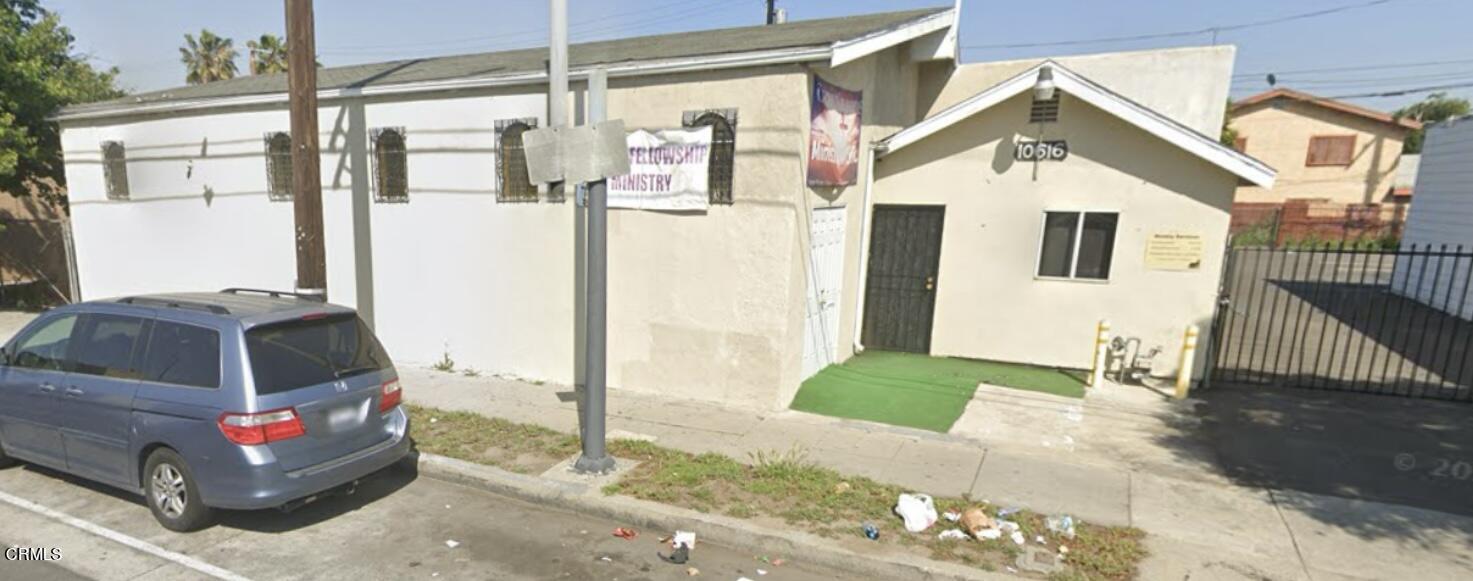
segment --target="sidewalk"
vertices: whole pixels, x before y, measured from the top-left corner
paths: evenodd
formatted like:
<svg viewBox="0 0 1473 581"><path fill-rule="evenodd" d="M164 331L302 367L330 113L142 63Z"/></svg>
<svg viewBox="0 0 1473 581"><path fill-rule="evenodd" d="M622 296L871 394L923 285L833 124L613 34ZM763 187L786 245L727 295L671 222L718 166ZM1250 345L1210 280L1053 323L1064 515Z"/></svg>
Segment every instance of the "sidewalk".
<svg viewBox="0 0 1473 581"><path fill-rule="evenodd" d="M695 453L714 452L745 460L752 452L804 448L809 459L827 467L936 494L966 494L1001 505L1016 504L1047 513L1061 512L1104 524L1136 526L1146 531L1152 556L1142 566L1141 579L1315 579L1461 578L1473 567L1473 519L1426 510L1295 492L1236 487L1207 467L1195 450L1174 449L1166 443L1177 421L1151 410L1159 408L1126 393L1082 402L983 387L953 434L941 434L787 411L762 413L620 391L611 392L608 423L612 435L653 437L660 445ZM445 373L407 367L399 369L408 399L417 404L467 411L572 432L577 430L577 410L572 388ZM1044 424L1024 425L1061 416L1073 428L1072 443ZM989 416L999 420L989 431Z"/></svg>

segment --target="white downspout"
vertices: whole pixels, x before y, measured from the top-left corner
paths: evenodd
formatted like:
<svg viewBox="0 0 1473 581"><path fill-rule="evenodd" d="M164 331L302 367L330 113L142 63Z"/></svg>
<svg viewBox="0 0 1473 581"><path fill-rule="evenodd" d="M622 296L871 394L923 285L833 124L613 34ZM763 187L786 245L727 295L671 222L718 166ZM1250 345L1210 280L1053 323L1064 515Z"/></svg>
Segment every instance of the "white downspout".
<svg viewBox="0 0 1473 581"><path fill-rule="evenodd" d="M867 168L863 193L862 216L860 226L860 236L859 263L855 282L856 296L852 345L854 353L858 354L865 349L861 341L865 297L867 292L864 282L866 280L869 244L869 228L872 208L871 193L873 188L876 154L881 145L872 141L868 146Z"/></svg>

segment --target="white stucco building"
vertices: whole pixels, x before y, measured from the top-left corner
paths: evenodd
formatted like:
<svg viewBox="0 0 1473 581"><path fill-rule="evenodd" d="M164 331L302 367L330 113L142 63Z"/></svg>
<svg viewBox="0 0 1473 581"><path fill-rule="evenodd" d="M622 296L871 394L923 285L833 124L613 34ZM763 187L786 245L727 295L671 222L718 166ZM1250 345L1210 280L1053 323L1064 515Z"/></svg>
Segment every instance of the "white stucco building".
<svg viewBox="0 0 1473 581"><path fill-rule="evenodd" d="M761 408L786 407L804 378L869 343L883 343L876 279L874 248L896 257L895 228L879 227L899 204L944 209L928 282L918 290L933 312L906 312L906 332L926 340L878 347L1086 368L1093 325L1107 316L1124 332L1173 349L1183 326L1210 318L1233 190L1239 183L1270 184L1272 170L1207 138L1220 127L1234 58L1231 47L1187 49L998 63L957 64L956 14L947 8L590 43L572 47L573 119L582 119L585 77L594 65L610 71L609 115L633 130L715 122L733 156L712 168L712 204L701 212L610 211L608 380L612 387ZM527 188L519 179L519 132L546 120L544 49L323 69L318 73L329 299L360 309L400 363L429 363L448 353L462 367L562 384L575 382L581 280L575 203ZM157 92L59 112L83 299L162 291L294 287L292 204L279 147L290 145L284 77L263 75ZM862 157L854 186L814 187L805 180L813 79L862 93ZM1173 265L1160 248L1147 265L1147 239L1158 234L1185 234L1201 251L1195 265ZM1060 88L1052 119L1033 119L1032 89L1047 68ZM1067 141L1067 158L1012 162L1020 142ZM1056 237L1093 237L1093 245L1065 244Z"/></svg>

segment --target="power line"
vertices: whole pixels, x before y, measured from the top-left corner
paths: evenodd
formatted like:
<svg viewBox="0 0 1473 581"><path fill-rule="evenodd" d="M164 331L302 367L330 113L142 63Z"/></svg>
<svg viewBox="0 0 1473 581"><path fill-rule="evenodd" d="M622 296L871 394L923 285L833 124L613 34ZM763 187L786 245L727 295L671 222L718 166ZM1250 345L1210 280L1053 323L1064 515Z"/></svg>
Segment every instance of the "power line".
<svg viewBox="0 0 1473 581"><path fill-rule="evenodd" d="M1371 0L1363 2L1262 20L1182 31L1076 40L1024 43L980 45L963 46L964 49L995 49L1067 46L1149 40L1207 35L1213 35L1214 39L1218 33L1247 29L1324 16L1342 12L1381 5L1403 0Z"/></svg>
<svg viewBox="0 0 1473 581"><path fill-rule="evenodd" d="M704 12L730 8L736 0L710 0L694 3L688 0L658 5L645 10L619 12L594 18L586 18L569 24L570 33L583 36L602 34L608 31L623 29L636 29L692 16ZM546 36L547 31L545 27L484 36L406 43L362 45L344 45L318 51L323 54L363 55L401 54L407 50L461 50L494 49L539 39ZM611 19L630 14L650 14L677 7L682 8L671 13L659 14L625 23L610 22Z"/></svg>
<svg viewBox="0 0 1473 581"><path fill-rule="evenodd" d="M1389 97L1402 96L1412 94L1447 90L1452 89L1473 87L1473 82L1460 83L1402 89L1375 93L1368 93L1341 95L1325 97L1329 99L1343 99Z"/></svg>
<svg viewBox="0 0 1473 581"><path fill-rule="evenodd" d="M1337 72L1410 68L1473 63L1473 59L1451 60L1392 64L1368 65L1277 71L1268 71L1256 73L1236 73L1233 78L1244 77L1255 77L1262 78L1269 74L1282 75L1291 74Z"/></svg>

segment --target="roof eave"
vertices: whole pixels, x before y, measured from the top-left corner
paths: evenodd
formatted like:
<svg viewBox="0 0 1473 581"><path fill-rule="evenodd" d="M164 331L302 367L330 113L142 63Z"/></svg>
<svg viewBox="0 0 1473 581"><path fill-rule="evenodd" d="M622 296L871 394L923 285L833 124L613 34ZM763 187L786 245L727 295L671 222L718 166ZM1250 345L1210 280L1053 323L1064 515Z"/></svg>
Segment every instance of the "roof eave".
<svg viewBox="0 0 1473 581"><path fill-rule="evenodd" d="M895 133L876 144L878 156L884 157L1030 89L1036 81L1039 71L1046 66L1053 69L1055 82L1058 88L1140 128L1250 183L1270 189L1276 180L1276 171L1260 161L1222 145L1216 141L1130 100L1118 95L1051 60L1047 60L929 118Z"/></svg>
<svg viewBox="0 0 1473 581"><path fill-rule="evenodd" d="M832 48L826 44L769 50L583 66L570 69L569 79L585 78L596 68L603 67L610 77L627 77L828 60L832 55ZM220 108L284 104L289 101L286 91L249 95L123 105L105 108L68 108L48 118L53 121L62 122L103 119L123 116L205 111ZM327 89L318 91L318 101L338 100L355 97L401 95L534 84L548 80L545 72L496 75L350 88Z"/></svg>

